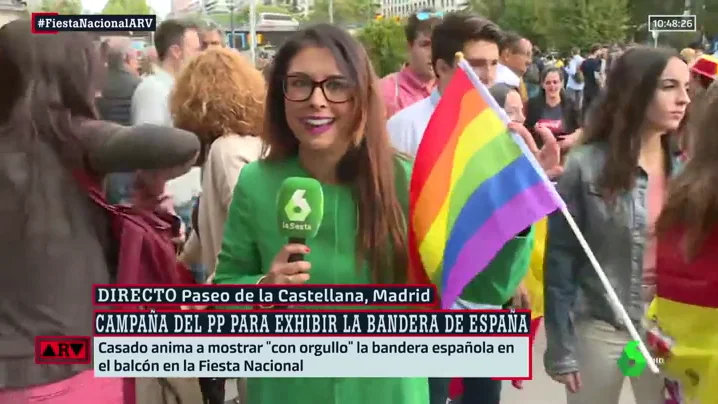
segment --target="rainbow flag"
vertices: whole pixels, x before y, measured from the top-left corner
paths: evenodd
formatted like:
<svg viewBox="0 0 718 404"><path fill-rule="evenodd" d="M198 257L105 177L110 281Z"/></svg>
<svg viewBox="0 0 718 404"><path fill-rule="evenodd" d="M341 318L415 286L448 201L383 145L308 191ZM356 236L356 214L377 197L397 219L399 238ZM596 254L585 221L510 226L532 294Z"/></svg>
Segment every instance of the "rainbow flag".
<svg viewBox="0 0 718 404"><path fill-rule="evenodd" d="M523 230L557 209L565 205L532 154L519 136L507 130L508 118L464 59L457 60L458 67L429 122L416 155L410 186L409 217L409 249L414 279L428 278L442 290L442 308L450 308L470 281L483 271L505 244Z"/></svg>
<svg viewBox="0 0 718 404"><path fill-rule="evenodd" d="M715 403L718 395L718 320L718 276L715 271L718 254L711 249L718 245L718 231L706 240L704 251L696 259L686 266L681 250L682 240L680 233L667 235L658 240L657 257L657 294L648 312L649 324L646 328L651 332L656 325L658 338L663 344L662 348L670 351L664 367L664 372L668 378L678 382L682 394L687 402L704 404Z"/></svg>

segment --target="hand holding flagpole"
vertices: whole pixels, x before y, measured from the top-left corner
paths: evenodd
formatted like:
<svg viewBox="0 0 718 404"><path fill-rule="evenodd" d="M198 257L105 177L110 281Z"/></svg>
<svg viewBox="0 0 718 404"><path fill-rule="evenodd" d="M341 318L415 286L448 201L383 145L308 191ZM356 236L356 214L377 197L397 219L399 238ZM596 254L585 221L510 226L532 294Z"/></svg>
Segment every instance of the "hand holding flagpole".
<svg viewBox="0 0 718 404"><path fill-rule="evenodd" d="M559 209L565 218L601 282L614 309L620 317L634 340L638 342L639 349L646 360L649 368L654 374L658 374L660 371L648 350L624 307L623 306L585 238L564 203ZM523 126L520 128L512 124L509 118L501 106L499 106L483 83L477 82L475 85L491 108L497 112L501 120L513 131L517 132L515 138L523 140L518 142L520 147L524 149L525 153L535 159L541 157L535 143L530 135L522 133ZM456 64L466 63L461 52L456 52ZM546 172L541 172L542 176L546 176ZM463 67L471 70L469 65ZM537 167L545 165L536 163ZM544 180L549 181L548 176Z"/></svg>

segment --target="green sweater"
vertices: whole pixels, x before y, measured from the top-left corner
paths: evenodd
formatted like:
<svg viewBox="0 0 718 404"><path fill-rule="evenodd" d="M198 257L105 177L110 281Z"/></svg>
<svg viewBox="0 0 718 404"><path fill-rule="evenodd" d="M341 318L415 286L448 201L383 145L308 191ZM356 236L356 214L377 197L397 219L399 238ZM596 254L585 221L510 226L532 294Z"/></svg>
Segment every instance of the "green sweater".
<svg viewBox="0 0 718 404"><path fill-rule="evenodd" d="M310 177L295 158L282 162L254 162L243 168L236 186L225 229L222 249L219 255L214 283L219 284L254 284L268 271L271 262L278 251L288 241L279 234L276 216L276 197L281 184L288 177ZM429 404L427 378L383 379L361 378L250 378L248 382L248 403L256 404ZM310 284L371 284L368 268L356 269L355 250L355 236L357 232L357 209L350 187L322 184L324 196L324 213L322 223L316 237L306 242L312 252L305 257L312 264ZM408 179L411 163L402 161L404 180L396 183L405 205L408 195Z"/></svg>

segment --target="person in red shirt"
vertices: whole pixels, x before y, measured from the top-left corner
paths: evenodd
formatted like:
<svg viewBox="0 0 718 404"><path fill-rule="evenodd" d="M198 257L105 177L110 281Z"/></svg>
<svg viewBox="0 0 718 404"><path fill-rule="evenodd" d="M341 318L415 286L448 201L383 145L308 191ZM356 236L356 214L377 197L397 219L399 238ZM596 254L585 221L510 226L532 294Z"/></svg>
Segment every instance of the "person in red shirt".
<svg viewBox="0 0 718 404"><path fill-rule="evenodd" d="M405 27L405 32L409 54L409 62L399 71L388 75L381 79L380 86L382 97L387 108L387 119L404 108L414 103L430 96L435 86L435 76L431 61L431 34L435 25L441 21L444 13L424 10L414 14L409 17Z"/></svg>
<svg viewBox="0 0 718 404"><path fill-rule="evenodd" d="M682 344L684 354L690 346L693 360L692 365L716 360L716 344L700 343L695 347L698 337L692 341L680 337L690 335L695 338L697 329L703 335L712 335L706 327L716 322L708 317L709 325L702 322L701 313L718 310L718 272L715 267L718 260L718 190L715 186L718 182L718 138L715 134L714 116L718 109L718 92L712 91L718 87L712 85L704 96L701 114L697 116L690 134L690 155L680 173L672 180L668 190L668 197L656 225L657 248L656 255L656 273L657 295L669 304L682 305L681 319L663 314L662 306L656 306L655 320L660 327L652 342L653 350L659 354L670 354L673 344ZM695 371L696 379L690 388L704 397L709 396L710 377L704 374L700 383L699 371Z"/></svg>

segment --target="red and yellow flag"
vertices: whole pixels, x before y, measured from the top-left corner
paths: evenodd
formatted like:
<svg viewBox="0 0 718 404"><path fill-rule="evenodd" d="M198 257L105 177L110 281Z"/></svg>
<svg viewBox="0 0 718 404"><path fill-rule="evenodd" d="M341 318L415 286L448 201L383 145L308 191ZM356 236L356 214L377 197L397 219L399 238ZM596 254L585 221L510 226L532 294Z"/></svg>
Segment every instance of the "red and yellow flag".
<svg viewBox="0 0 718 404"><path fill-rule="evenodd" d="M706 403L715 403L718 395L718 326L718 249L718 231L709 239L700 255L687 265L680 247L682 239L678 233L659 239L657 263L657 295L649 310L649 319L658 325L662 334L669 341L670 355L666 360L665 369L668 377L679 382L683 393L690 402Z"/></svg>

